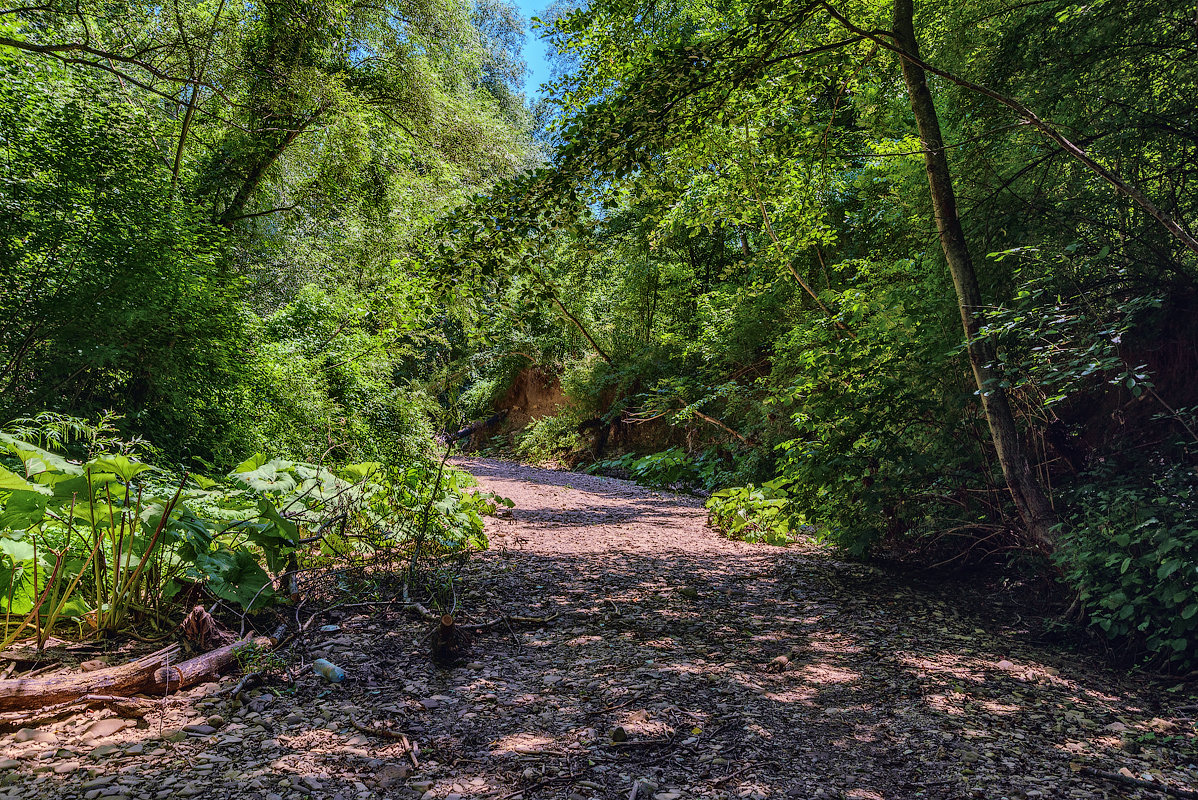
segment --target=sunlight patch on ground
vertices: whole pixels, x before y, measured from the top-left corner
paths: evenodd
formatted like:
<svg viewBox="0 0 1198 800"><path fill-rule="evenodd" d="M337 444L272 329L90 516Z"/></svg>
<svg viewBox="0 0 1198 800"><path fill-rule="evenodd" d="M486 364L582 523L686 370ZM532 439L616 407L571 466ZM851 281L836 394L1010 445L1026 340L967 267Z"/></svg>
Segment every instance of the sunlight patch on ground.
<svg viewBox="0 0 1198 800"><path fill-rule="evenodd" d="M999 715L1015 714L1021 710L1019 706L1012 704L985 699L978 699L973 701L978 706L990 714Z"/></svg>
<svg viewBox="0 0 1198 800"><path fill-rule="evenodd" d="M803 703L809 705L813 705L813 701L819 692L811 686L802 686L781 691L767 692L761 695L770 700L781 703Z"/></svg>
<svg viewBox="0 0 1198 800"><path fill-rule="evenodd" d="M812 634L806 647L814 651L840 654L857 654L862 652L862 647L853 643L848 637L836 634Z"/></svg>
<svg viewBox="0 0 1198 800"><path fill-rule="evenodd" d="M934 695L928 695L923 698L925 704L936 711L951 716L964 716L965 712L962 706L963 696L959 695L953 696L932 694Z"/></svg>
<svg viewBox="0 0 1198 800"><path fill-rule="evenodd" d="M795 674L803 680L813 684L845 684L857 682L861 679L861 674L853 670L821 663L806 665L797 670Z"/></svg>
<svg viewBox="0 0 1198 800"><path fill-rule="evenodd" d="M510 753L518 755L535 754L553 746L555 740L545 735L523 732L502 737L494 742L491 747L491 752L495 754L504 753Z"/></svg>
<svg viewBox="0 0 1198 800"><path fill-rule="evenodd" d="M910 655L898 656L898 662L908 668L918 677L936 676L942 678L949 677L973 683L982 683L987 679L985 674L975 660L949 654L939 654L934 658Z"/></svg>
<svg viewBox="0 0 1198 800"><path fill-rule="evenodd" d="M565 646L576 647L584 646L590 644L598 644L603 642L603 637L592 635L590 636L580 636L565 642Z"/></svg>

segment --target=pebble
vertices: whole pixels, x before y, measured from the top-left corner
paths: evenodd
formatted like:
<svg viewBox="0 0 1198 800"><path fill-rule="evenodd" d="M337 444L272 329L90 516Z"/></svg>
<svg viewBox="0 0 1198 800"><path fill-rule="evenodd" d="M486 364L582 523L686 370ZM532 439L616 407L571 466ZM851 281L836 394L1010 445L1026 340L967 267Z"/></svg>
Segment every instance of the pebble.
<svg viewBox="0 0 1198 800"><path fill-rule="evenodd" d="M11 737L15 742L20 743L32 742L49 743L57 741L57 737L52 732L29 728L21 728Z"/></svg>
<svg viewBox="0 0 1198 800"><path fill-rule="evenodd" d="M131 725L130 721L118 718L109 718L99 720L87 727L83 734L85 738L103 738L114 734Z"/></svg>

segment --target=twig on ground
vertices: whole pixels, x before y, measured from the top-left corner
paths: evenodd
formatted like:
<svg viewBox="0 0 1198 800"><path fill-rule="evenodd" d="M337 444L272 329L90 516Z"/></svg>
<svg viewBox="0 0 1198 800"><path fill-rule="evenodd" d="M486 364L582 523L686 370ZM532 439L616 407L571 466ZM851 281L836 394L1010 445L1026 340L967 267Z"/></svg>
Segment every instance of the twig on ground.
<svg viewBox="0 0 1198 800"><path fill-rule="evenodd" d="M401 741L407 744L408 740L404 732L367 725L360 722L352 712L350 716L351 725L356 729L364 733L381 738L386 738Z"/></svg>
<svg viewBox="0 0 1198 800"><path fill-rule="evenodd" d="M571 772L570 774L562 776L557 776L546 778L534 784L495 798L495 800L509 800L525 793L553 783L573 780L580 776Z"/></svg>
<svg viewBox="0 0 1198 800"><path fill-rule="evenodd" d="M1082 774L1100 778L1112 782L1155 791L1182 798L1198 798L1198 791L1186 788L1176 787L1162 783L1144 780L1087 766L1082 766L1077 771Z"/></svg>
<svg viewBox="0 0 1198 800"><path fill-rule="evenodd" d="M671 744L674 740L671 738L661 738L659 739L643 739L618 742L609 742L608 746L612 748L625 748L648 747Z"/></svg>
<svg viewBox="0 0 1198 800"><path fill-rule="evenodd" d="M260 672L257 671L244 674L237 683L231 687L219 690L213 694L217 696L222 696L227 695L234 699L245 690L253 687L249 684L256 684L262 681L263 677Z"/></svg>
<svg viewBox="0 0 1198 800"><path fill-rule="evenodd" d="M638 700L644 695L640 694L637 694L632 697L620 703L606 707L599 713L607 713L625 707Z"/></svg>
<svg viewBox="0 0 1198 800"><path fill-rule="evenodd" d="M472 630L479 630L488 629L502 624L515 625L513 624L535 625L546 624L560 617L561 613L556 613L546 617L530 617L506 615L501 616L486 622L463 625L457 626L463 629Z"/></svg>
<svg viewBox="0 0 1198 800"><path fill-rule="evenodd" d="M750 764L726 775L716 779L712 783L713 787L718 787L722 784L732 780L734 778L754 768L755 765Z"/></svg>

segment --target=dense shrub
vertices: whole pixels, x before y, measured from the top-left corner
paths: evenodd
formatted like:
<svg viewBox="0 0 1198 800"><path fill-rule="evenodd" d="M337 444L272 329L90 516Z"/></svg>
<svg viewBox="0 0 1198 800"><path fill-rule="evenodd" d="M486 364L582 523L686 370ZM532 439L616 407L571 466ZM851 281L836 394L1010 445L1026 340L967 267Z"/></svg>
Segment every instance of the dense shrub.
<svg viewBox="0 0 1198 800"><path fill-rule="evenodd" d="M1069 499L1070 516L1057 558L1068 584L1076 589L1089 621L1108 638L1124 642L1132 654L1142 647L1157 660L1185 669L1198 665L1198 478L1193 469L1179 464L1164 465L1156 475L1147 476L1121 471L1113 463L1084 476Z"/></svg>

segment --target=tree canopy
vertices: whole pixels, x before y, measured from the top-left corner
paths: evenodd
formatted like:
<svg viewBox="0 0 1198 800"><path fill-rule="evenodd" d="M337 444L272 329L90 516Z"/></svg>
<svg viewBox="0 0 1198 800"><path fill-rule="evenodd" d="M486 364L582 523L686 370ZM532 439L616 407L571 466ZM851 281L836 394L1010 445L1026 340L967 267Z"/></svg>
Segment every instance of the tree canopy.
<svg viewBox="0 0 1198 800"><path fill-rule="evenodd" d="M763 0L555 3L538 23L552 50L556 76L536 102L521 92L523 19L500 0L361 3L355 0L211 0L165 4L48 3L0 9L0 423L49 413L105 419L177 468L225 474L258 450L306 464L373 460L427 465L433 433L511 412L503 445L525 459L553 459L709 493L713 521L732 535L778 542L812 536L860 557L883 554L925 566L1005 569L1021 587L1048 579L1088 623L1134 652L1180 668L1198 660L1198 536L1194 455L1198 440L1198 242L1195 238L1198 67L1192 7L1174 0L914 3L910 0ZM535 380L550 388L550 412L529 414L521 396Z"/></svg>

